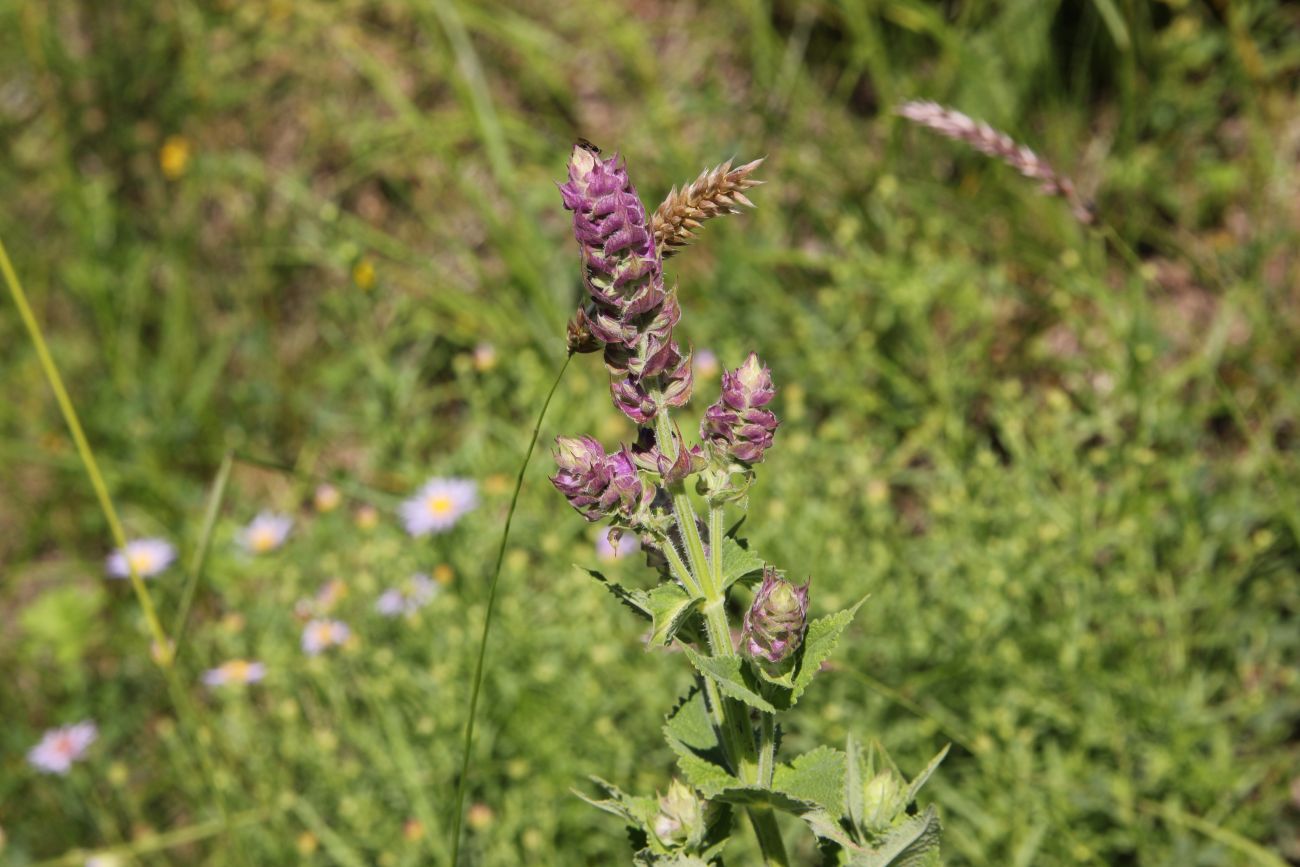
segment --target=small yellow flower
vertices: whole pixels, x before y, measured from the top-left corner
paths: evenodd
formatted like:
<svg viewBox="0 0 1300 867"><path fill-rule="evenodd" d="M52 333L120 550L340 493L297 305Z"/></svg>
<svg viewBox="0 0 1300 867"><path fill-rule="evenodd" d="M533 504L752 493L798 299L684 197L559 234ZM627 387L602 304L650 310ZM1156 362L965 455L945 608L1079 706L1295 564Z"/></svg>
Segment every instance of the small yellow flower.
<svg viewBox="0 0 1300 867"><path fill-rule="evenodd" d="M173 135L166 138L159 152L159 163L164 176L170 180L176 180L184 174L191 156L191 145L188 139L179 135Z"/></svg>
<svg viewBox="0 0 1300 867"><path fill-rule="evenodd" d="M406 840L412 842L420 840L424 835L424 826L418 819L412 818L406 821L403 826L403 835Z"/></svg>
<svg viewBox="0 0 1300 867"><path fill-rule="evenodd" d="M352 280L357 287L363 290L368 290L374 285L376 276L375 267L372 261L368 258L363 257L356 262L352 269Z"/></svg>
<svg viewBox="0 0 1300 867"><path fill-rule="evenodd" d="M317 838L310 831L304 831L297 837L296 846L301 855L309 855L315 852L318 846Z"/></svg>
<svg viewBox="0 0 1300 867"><path fill-rule="evenodd" d="M438 564L433 571L433 577L438 584L445 586L450 584L454 578L454 571L448 564Z"/></svg>

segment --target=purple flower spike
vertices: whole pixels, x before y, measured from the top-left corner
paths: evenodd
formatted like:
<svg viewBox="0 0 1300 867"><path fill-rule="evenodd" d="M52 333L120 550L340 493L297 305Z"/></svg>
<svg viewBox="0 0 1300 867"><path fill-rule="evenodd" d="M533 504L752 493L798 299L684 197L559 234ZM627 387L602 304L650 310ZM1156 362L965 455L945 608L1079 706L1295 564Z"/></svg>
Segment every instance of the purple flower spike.
<svg viewBox="0 0 1300 867"><path fill-rule="evenodd" d="M645 210L630 181L626 169L617 156L604 161L589 147L576 145L571 155L568 172L569 180L559 188L566 208L574 212L573 225L585 268L584 282L598 308L604 307L619 318L643 314L662 304L665 298L661 264ZM595 335L609 341L593 328Z"/></svg>
<svg viewBox="0 0 1300 867"><path fill-rule="evenodd" d="M764 570L763 582L744 618L741 644L750 657L761 662L780 663L796 651L802 642L806 629L810 581L801 587L797 587L780 576L775 570L768 568Z"/></svg>
<svg viewBox="0 0 1300 867"><path fill-rule="evenodd" d="M761 463L767 449L771 446L778 421L775 415L764 407L773 399L775 392L769 369L763 366L755 353L751 353L744 363L737 370L722 373L722 397L707 409L701 424L701 436L712 444L718 450L745 464Z"/></svg>
<svg viewBox="0 0 1300 867"><path fill-rule="evenodd" d="M579 438L559 437L554 457L560 470L550 481L587 520L593 522L615 514L630 516L648 502L653 493L642 481L629 451L625 448L607 456L598 442L590 437L584 436Z"/></svg>

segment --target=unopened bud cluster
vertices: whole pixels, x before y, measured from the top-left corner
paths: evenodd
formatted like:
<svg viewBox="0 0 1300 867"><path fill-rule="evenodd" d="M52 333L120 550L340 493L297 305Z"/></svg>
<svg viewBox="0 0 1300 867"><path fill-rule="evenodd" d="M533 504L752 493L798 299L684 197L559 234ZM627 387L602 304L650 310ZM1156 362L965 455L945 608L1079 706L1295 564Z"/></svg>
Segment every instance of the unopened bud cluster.
<svg viewBox="0 0 1300 867"><path fill-rule="evenodd" d="M778 664L789 658L802 643L807 625L810 582L799 587L786 580L773 569L769 568L764 571L763 582L744 618L742 637L742 647L751 658L764 663Z"/></svg>

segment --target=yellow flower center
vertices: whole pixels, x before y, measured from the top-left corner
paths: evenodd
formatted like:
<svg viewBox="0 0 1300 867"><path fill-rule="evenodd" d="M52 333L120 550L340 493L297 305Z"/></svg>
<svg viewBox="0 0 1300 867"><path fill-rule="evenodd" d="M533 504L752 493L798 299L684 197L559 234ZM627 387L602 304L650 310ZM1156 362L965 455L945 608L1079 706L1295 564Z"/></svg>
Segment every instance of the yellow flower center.
<svg viewBox="0 0 1300 867"><path fill-rule="evenodd" d="M251 535L251 546L255 552L265 552L275 547L276 541L275 536L269 528L257 528Z"/></svg>
<svg viewBox="0 0 1300 867"><path fill-rule="evenodd" d="M445 495L434 495L429 497L426 503L426 508L432 516L440 518L449 514L453 511L454 505L451 498Z"/></svg>
<svg viewBox="0 0 1300 867"><path fill-rule="evenodd" d="M312 634L313 640L323 646L331 643L333 634L332 625L325 623L314 625Z"/></svg>
<svg viewBox="0 0 1300 867"><path fill-rule="evenodd" d="M223 666L225 675L230 681L240 683L247 683L251 669L251 664L243 660L233 660L228 662Z"/></svg>
<svg viewBox="0 0 1300 867"><path fill-rule="evenodd" d="M156 562L153 553L149 551L136 551L129 554L127 557L130 569L139 575L143 575L153 570Z"/></svg>

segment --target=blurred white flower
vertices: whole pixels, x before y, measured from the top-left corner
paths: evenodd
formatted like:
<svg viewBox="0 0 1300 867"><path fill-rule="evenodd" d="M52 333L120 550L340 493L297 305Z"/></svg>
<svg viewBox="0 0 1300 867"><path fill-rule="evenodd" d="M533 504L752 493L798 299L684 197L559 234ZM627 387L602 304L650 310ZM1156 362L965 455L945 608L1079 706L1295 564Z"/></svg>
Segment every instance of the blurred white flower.
<svg viewBox="0 0 1300 867"><path fill-rule="evenodd" d="M265 553L280 547L288 536L294 520L290 516L264 511L256 516L250 524L239 533L238 540L245 549L253 553Z"/></svg>
<svg viewBox="0 0 1300 867"><path fill-rule="evenodd" d="M98 731L94 722L85 721L78 723L46 731L41 740L28 754L28 760L37 769L47 773L66 774L74 762L82 758L88 748L98 738Z"/></svg>
<svg viewBox="0 0 1300 867"><path fill-rule="evenodd" d="M305 626L302 638L302 649L309 655L315 656L330 647L340 645L347 641L351 634L349 627L341 621L320 619L311 621Z"/></svg>
<svg viewBox="0 0 1300 867"><path fill-rule="evenodd" d="M476 483L471 480L456 478L435 478L428 481L416 494L401 505L400 513L408 533L417 537L448 530L465 514L477 505Z"/></svg>
<svg viewBox="0 0 1300 867"><path fill-rule="evenodd" d="M202 679L205 684L212 687L231 685L244 685L259 682L264 678L266 672L265 665L260 662L252 662L236 658L204 673Z"/></svg>
<svg viewBox="0 0 1300 867"><path fill-rule="evenodd" d="M638 536L625 532L618 541L617 546L610 540L609 534L613 532L612 528L608 531L601 532L596 541L596 549L598 558L605 561L625 558L640 550L641 546Z"/></svg>
<svg viewBox="0 0 1300 867"><path fill-rule="evenodd" d="M124 548L116 550L107 557L106 570L111 578L128 578L132 567L141 578L152 577L166 569L176 558L176 550L168 541L158 538L148 538L129 541Z"/></svg>

